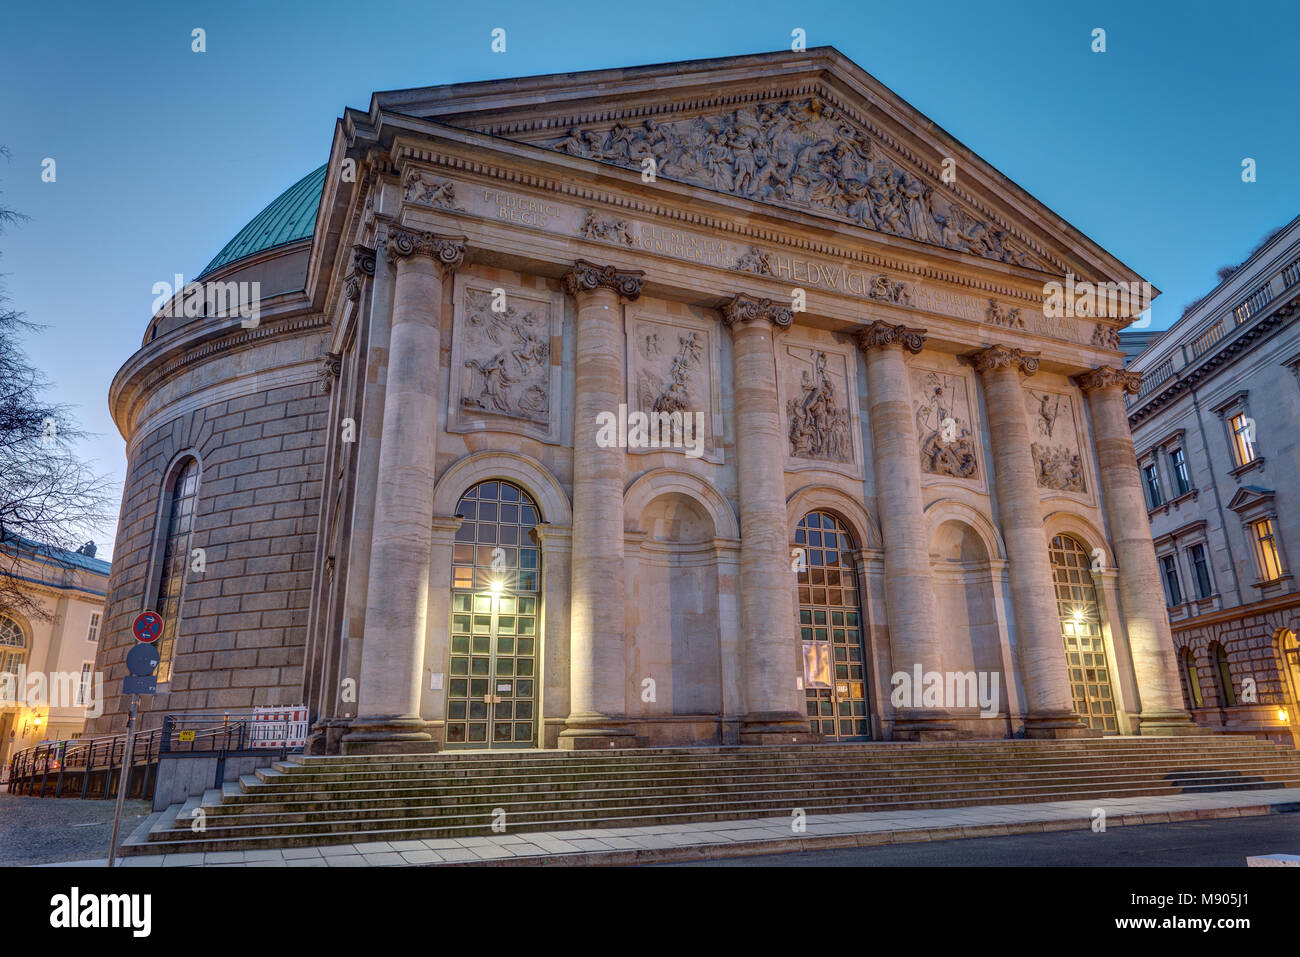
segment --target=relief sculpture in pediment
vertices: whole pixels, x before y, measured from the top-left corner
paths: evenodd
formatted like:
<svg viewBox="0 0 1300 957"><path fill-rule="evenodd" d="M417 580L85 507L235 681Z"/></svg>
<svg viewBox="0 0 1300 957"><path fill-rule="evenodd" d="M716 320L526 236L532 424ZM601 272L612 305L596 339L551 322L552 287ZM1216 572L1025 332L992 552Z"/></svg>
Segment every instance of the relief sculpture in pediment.
<svg viewBox="0 0 1300 957"><path fill-rule="evenodd" d="M749 198L823 211L875 230L1018 265L1036 266L1028 251L1012 243L1005 233L955 204L943 190L935 188L888 156L880 144L819 96L793 101L765 102L724 113L670 121L651 118L631 127L618 122L609 130L573 128L544 146L577 156L643 170L653 168L658 175Z"/></svg>

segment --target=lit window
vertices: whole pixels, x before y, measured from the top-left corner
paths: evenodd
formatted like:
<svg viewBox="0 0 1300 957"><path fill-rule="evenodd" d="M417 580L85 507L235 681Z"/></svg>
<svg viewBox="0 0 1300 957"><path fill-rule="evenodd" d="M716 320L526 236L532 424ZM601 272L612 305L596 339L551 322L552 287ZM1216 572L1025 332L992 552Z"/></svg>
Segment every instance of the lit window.
<svg viewBox="0 0 1300 957"><path fill-rule="evenodd" d="M1143 470L1147 493L1149 508L1153 509L1161 505L1163 500L1161 494L1158 473L1155 463L1145 466Z"/></svg>
<svg viewBox="0 0 1300 957"><path fill-rule="evenodd" d="M0 673L17 674L20 667L26 659L26 642L22 631L16 621L6 617L0 616Z"/></svg>
<svg viewBox="0 0 1300 957"><path fill-rule="evenodd" d="M98 638L101 619L100 613L92 613L90 616L90 622L87 636L87 640L91 642L97 642Z"/></svg>
<svg viewBox="0 0 1300 957"><path fill-rule="evenodd" d="M1162 572L1166 588L1167 602L1170 607L1182 605L1183 599L1174 557L1170 555L1160 557Z"/></svg>
<svg viewBox="0 0 1300 957"><path fill-rule="evenodd" d="M1183 495L1191 490L1191 484L1184 452L1182 448L1175 448L1170 454L1170 458L1175 480L1177 495Z"/></svg>
<svg viewBox="0 0 1300 957"><path fill-rule="evenodd" d="M1237 702L1227 655L1225 650L1221 644L1215 643L1211 648L1211 656L1214 662L1217 685L1216 689L1219 694L1219 707L1225 707L1235 706Z"/></svg>
<svg viewBox="0 0 1300 957"><path fill-rule="evenodd" d="M1183 680L1184 694L1191 708L1203 708L1203 699L1196 665L1189 648L1184 648L1181 653L1182 667L1181 672Z"/></svg>
<svg viewBox="0 0 1300 957"><path fill-rule="evenodd" d="M1234 456L1238 466L1243 466L1255 460L1257 456L1253 442L1252 423L1244 412L1240 412L1231 417L1230 424L1232 435Z"/></svg>
<svg viewBox="0 0 1300 957"><path fill-rule="evenodd" d="M1188 548L1188 555L1193 570L1198 599L1204 599L1210 597L1212 590L1208 567L1208 563L1204 545L1198 543Z"/></svg>
<svg viewBox="0 0 1300 957"><path fill-rule="evenodd" d="M1263 519L1252 524L1251 527L1258 572L1262 581L1274 581L1282 576L1281 565L1272 523L1270 519Z"/></svg>

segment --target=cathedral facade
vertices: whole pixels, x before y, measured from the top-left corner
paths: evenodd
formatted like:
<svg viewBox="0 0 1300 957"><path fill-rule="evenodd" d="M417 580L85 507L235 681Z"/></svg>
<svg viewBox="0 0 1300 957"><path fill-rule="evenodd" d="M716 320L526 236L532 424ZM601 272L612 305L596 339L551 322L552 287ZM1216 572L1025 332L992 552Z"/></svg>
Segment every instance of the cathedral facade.
<svg viewBox="0 0 1300 957"><path fill-rule="evenodd" d="M1117 331L1133 319L1045 308L1053 282L1138 284L1141 278L833 49L825 49L381 93L337 122L329 162L272 204L199 277L209 283L259 283L258 316L154 317L140 350L115 378L111 400L130 458L100 666L119 688L133 614L154 607L166 618L160 693L145 705L153 724L162 713L307 703L317 751L391 752L463 747L611 748L637 745L1179 733L1189 730L1125 406L1138 378L1123 369ZM114 694L99 730L119 727L126 702Z"/></svg>

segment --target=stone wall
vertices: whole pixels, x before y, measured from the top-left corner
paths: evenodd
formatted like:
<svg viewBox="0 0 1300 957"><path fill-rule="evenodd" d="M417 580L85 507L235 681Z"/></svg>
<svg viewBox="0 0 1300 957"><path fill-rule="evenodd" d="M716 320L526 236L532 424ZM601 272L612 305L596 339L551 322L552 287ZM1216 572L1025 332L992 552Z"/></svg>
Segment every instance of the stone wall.
<svg viewBox="0 0 1300 957"><path fill-rule="evenodd" d="M183 453L193 453L201 465L191 549L204 549L204 571L187 570L171 681L158 695L142 699L143 727L157 726L168 711L238 709L300 702L307 609L321 485L328 398L314 381L305 381L206 405L170 420L132 443L97 668L105 673L106 711L89 729L91 734L122 730L129 699L120 694L127 650L135 643L130 628L136 613L154 602L157 587L150 566L159 559L160 510L174 466Z"/></svg>

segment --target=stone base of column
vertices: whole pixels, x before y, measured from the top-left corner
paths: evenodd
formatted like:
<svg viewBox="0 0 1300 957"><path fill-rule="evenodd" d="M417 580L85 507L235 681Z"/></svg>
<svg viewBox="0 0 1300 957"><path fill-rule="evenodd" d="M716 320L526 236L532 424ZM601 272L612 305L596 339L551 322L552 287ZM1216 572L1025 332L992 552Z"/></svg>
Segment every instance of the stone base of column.
<svg viewBox="0 0 1300 957"><path fill-rule="evenodd" d="M1025 737L1034 739L1102 738L1102 731L1086 726L1073 711L1057 712L1031 714L1025 718Z"/></svg>
<svg viewBox="0 0 1300 957"><path fill-rule="evenodd" d="M426 722L417 715L382 716L361 716L351 721L349 731L341 739L341 753L345 755L368 754L412 754L433 753L439 750L438 743L424 730Z"/></svg>
<svg viewBox="0 0 1300 957"><path fill-rule="evenodd" d="M899 712L894 721L890 735L892 740L909 741L940 741L957 740L971 736L959 732L949 713L942 710L907 710Z"/></svg>
<svg viewBox="0 0 1300 957"><path fill-rule="evenodd" d="M304 748L304 753L310 755L328 755L340 753L340 746L341 740L351 723L349 719L328 718L319 720L312 728Z"/></svg>
<svg viewBox="0 0 1300 957"><path fill-rule="evenodd" d="M1142 736L1184 736L1214 734L1212 729L1196 725L1190 713L1179 710L1180 711L1150 712L1143 712L1136 716L1137 733Z"/></svg>
<svg viewBox="0 0 1300 957"><path fill-rule="evenodd" d="M769 712L747 714L740 719L739 741L741 745L759 745L812 744L823 743L823 735L811 731L807 717L795 712Z"/></svg>
<svg viewBox="0 0 1300 957"><path fill-rule="evenodd" d="M634 731L621 719L615 716L587 714L583 715L570 715L566 722L566 728L558 735L557 748L564 750L604 750L636 747L638 742Z"/></svg>

